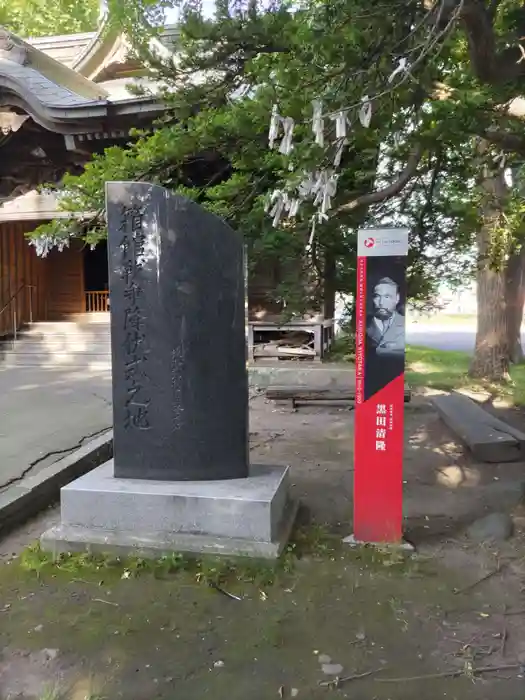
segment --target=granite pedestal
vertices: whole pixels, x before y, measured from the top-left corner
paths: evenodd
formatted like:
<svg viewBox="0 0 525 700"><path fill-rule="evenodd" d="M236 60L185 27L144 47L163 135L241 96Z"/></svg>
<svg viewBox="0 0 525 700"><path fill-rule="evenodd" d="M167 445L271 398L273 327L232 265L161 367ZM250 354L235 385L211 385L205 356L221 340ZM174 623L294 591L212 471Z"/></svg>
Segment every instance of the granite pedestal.
<svg viewBox="0 0 525 700"><path fill-rule="evenodd" d="M289 467L265 465L252 465L248 478L213 481L184 482L148 481L114 477L113 461L110 461L61 489L61 524L44 533L41 542L44 549L53 553L91 551L131 554L154 558L173 551L220 555L277 558L287 542L297 509L288 499Z"/></svg>

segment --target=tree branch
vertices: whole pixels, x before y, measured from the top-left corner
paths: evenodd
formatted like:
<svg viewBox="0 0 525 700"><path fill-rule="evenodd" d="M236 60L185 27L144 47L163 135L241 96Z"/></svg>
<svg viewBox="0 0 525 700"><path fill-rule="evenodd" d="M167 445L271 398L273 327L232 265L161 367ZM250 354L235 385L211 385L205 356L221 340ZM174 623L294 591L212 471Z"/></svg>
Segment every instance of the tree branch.
<svg viewBox="0 0 525 700"><path fill-rule="evenodd" d="M415 174L424 153L424 147L420 144L415 146L408 159L406 166L400 174L395 182L384 188L371 193L362 195L349 202L338 207L335 213L347 212L352 211L358 208L385 201L399 194Z"/></svg>
<svg viewBox="0 0 525 700"><path fill-rule="evenodd" d="M473 71L479 80L492 85L502 85L517 79L525 77L525 62L519 60L522 55L518 40L509 37L509 44L515 43L502 51L498 52L496 48L496 33L494 27L499 2L495 0L487 5L481 0L466 0L463 7L460 18L467 37L470 58ZM525 22L525 9L523 6L520 11Z"/></svg>
<svg viewBox="0 0 525 700"><path fill-rule="evenodd" d="M416 222L415 231L419 236L419 248L421 253L423 252L424 242L423 231L424 229L425 217L432 212L434 194L441 174L443 158L442 152L439 150L436 156L430 183L426 192L425 201L419 212Z"/></svg>
<svg viewBox="0 0 525 700"><path fill-rule="evenodd" d="M481 134L479 134L488 141L500 147L505 150L513 152L523 156L525 156L525 138L513 133L506 132L495 128L490 128Z"/></svg>
<svg viewBox="0 0 525 700"><path fill-rule="evenodd" d="M520 155L525 155L525 137L505 130L504 124L500 124L500 128L494 127L490 127L486 130L481 128L473 133L504 149L515 152ZM481 113L482 117L493 119L495 116L501 123L503 119L512 127L512 119L523 121L525 120L525 97L518 96L506 103L495 108L494 112ZM443 83L435 83L433 91L428 95L432 99L442 101L450 99L453 97L456 90Z"/></svg>
<svg viewBox="0 0 525 700"><path fill-rule="evenodd" d="M473 72L480 81L490 85L503 85L518 79L525 79L525 61L520 61L522 54L518 38L519 33L505 37L506 48L497 50L498 37L495 27L497 15L503 0L424 0L424 6L429 12L435 25L439 28L445 23L459 10L459 19L467 38L470 61ZM525 27L525 2L516 11L514 24L518 27Z"/></svg>

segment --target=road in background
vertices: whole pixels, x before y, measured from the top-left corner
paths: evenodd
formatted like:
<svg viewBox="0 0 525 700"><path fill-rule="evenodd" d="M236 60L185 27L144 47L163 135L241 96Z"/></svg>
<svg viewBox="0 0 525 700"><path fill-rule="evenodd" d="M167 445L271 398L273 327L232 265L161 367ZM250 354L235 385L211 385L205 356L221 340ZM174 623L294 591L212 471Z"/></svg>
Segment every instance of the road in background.
<svg viewBox="0 0 525 700"><path fill-rule="evenodd" d="M407 343L413 345L418 345L440 350L454 350L467 352L472 354L474 349L476 330L476 326L469 322L464 324L452 323L436 324L438 323L410 322L407 323ZM522 344L525 340L525 332L522 328Z"/></svg>

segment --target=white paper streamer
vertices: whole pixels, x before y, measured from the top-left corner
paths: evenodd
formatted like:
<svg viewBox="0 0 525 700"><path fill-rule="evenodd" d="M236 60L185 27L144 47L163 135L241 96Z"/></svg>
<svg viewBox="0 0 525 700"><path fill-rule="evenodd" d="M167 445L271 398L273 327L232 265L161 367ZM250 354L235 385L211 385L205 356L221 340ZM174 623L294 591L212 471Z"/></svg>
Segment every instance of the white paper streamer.
<svg viewBox="0 0 525 700"><path fill-rule="evenodd" d="M305 198L309 197L312 193L317 177L312 173L304 173L305 177L300 183L297 189L300 197Z"/></svg>
<svg viewBox="0 0 525 700"><path fill-rule="evenodd" d="M37 256L45 259L49 253L55 248L60 252L61 252L70 245L70 241L69 237L65 238L60 238L53 236L41 236L41 237L30 239L29 244L35 247L35 251Z"/></svg>
<svg viewBox="0 0 525 700"><path fill-rule="evenodd" d="M298 215L300 205L301 203L301 199L299 198L292 198L289 203L288 216L289 218L293 218Z"/></svg>
<svg viewBox="0 0 525 700"><path fill-rule="evenodd" d="M285 212L288 212L288 218L294 218L298 213L301 202L303 201L301 197L290 198L288 194L280 190L275 190L269 200L264 210L273 218L272 224L275 228L278 226Z"/></svg>
<svg viewBox="0 0 525 700"><path fill-rule="evenodd" d="M328 216L319 212L312 216L310 220L311 224L310 234L308 242L306 246L306 252L309 253L312 251L313 245L315 239L316 229L317 223L321 224L324 221L328 220Z"/></svg>
<svg viewBox="0 0 525 700"><path fill-rule="evenodd" d="M273 149L279 134L279 127L281 122L281 118L277 110L277 105L273 104L272 111L270 122L270 126L268 139L270 148Z"/></svg>
<svg viewBox="0 0 525 700"><path fill-rule="evenodd" d="M336 148L336 152L335 152L333 164L336 169L340 166L345 146L349 143L347 139L340 139L337 143Z"/></svg>
<svg viewBox="0 0 525 700"><path fill-rule="evenodd" d="M338 175L332 171L322 170L319 174L318 178L315 184L313 192L315 193L314 206L319 206L321 215L326 215L326 212L332 207L332 199L335 195L337 190L337 185Z"/></svg>
<svg viewBox="0 0 525 700"><path fill-rule="evenodd" d="M359 111L359 119L362 126L366 128L370 126L372 115L372 104L368 95L364 95L362 99L362 105Z"/></svg>
<svg viewBox="0 0 525 700"><path fill-rule="evenodd" d="M274 228L278 226L282 217L288 197L287 199L287 194L277 189L272 195L271 202L273 203L273 207L270 210L269 214L273 219L272 224Z"/></svg>
<svg viewBox="0 0 525 700"><path fill-rule="evenodd" d="M408 66L409 66L407 58L403 57L398 60L398 65L391 74L388 79L388 84L391 84L394 80L400 73L404 73L408 72Z"/></svg>
<svg viewBox="0 0 525 700"><path fill-rule="evenodd" d="M284 130L284 134L279 148L279 152L284 155L288 155L292 151L293 147L292 141L295 122L292 117L287 117L281 120L283 125Z"/></svg>
<svg viewBox="0 0 525 700"><path fill-rule="evenodd" d="M323 200L321 206L321 214L326 214L326 212L332 208L332 198L336 196L337 188L338 175L332 174L328 179L323 192Z"/></svg>
<svg viewBox="0 0 525 700"><path fill-rule="evenodd" d="M347 122L348 124L347 115L347 111L342 110L331 116L330 119L335 122L336 134L336 139L341 139L346 137L347 133Z"/></svg>
<svg viewBox="0 0 525 700"><path fill-rule="evenodd" d="M315 136L315 143L322 148L324 147L324 120L322 116L322 100L313 100L312 103L313 110L312 131Z"/></svg>
<svg viewBox="0 0 525 700"><path fill-rule="evenodd" d="M311 252L313 246L314 236L315 238L316 227L317 215L314 214L311 218L311 227L309 239L306 248L306 252L309 253Z"/></svg>
<svg viewBox="0 0 525 700"><path fill-rule="evenodd" d="M326 183L326 174L324 170L317 174L316 180L312 189L312 194L315 194L314 201L314 206L318 206L321 204L323 195L322 196L323 189Z"/></svg>

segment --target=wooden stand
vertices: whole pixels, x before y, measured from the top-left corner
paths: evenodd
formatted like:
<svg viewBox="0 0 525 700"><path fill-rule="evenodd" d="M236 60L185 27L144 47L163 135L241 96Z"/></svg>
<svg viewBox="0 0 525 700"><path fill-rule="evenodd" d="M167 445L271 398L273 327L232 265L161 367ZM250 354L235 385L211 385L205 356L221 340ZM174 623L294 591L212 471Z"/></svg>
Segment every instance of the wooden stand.
<svg viewBox="0 0 525 700"><path fill-rule="evenodd" d="M259 321L248 321L248 343L249 361L254 362L263 359L276 359L281 360L306 359L312 361L320 362L332 345L334 337L334 319L324 319L320 320L295 320L284 324L275 322ZM294 333L301 332L309 334L310 340L306 343L297 347L275 344L269 347L265 344L255 344L255 332L260 333Z"/></svg>

